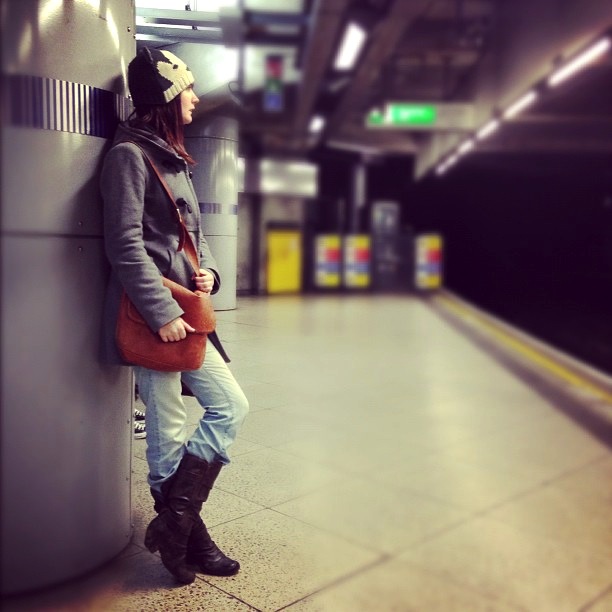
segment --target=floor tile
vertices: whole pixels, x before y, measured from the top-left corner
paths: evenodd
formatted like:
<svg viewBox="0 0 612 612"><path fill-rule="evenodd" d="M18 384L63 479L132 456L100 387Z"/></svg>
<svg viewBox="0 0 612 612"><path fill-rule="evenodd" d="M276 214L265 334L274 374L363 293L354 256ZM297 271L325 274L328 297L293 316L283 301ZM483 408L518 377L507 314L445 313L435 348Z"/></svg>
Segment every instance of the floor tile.
<svg viewBox="0 0 612 612"><path fill-rule="evenodd" d="M294 395L291 389L283 385L268 383L249 381L241 384L242 389L249 400L251 411L255 410L266 409L281 407L294 399Z"/></svg>
<svg viewBox="0 0 612 612"><path fill-rule="evenodd" d="M450 583L442 578L405 563L388 561L363 570L353 577L331 586L314 595L286 608L287 612L372 612L376 610L399 612L518 612L519 608L503 603L470 589Z"/></svg>
<svg viewBox="0 0 612 612"><path fill-rule="evenodd" d="M612 558L612 506L601 504L596 497L585 497L574 491L551 484L503 505L487 513L487 517L507 524L523 532L532 533L537 536L543 536L563 544L569 547L574 546L581 549ZM588 517L588 528L585 528L585 517ZM608 481L607 488L612 487L612 481Z"/></svg>
<svg viewBox="0 0 612 612"><path fill-rule="evenodd" d="M227 593L264 611L276 610L368 565L378 559L378 555L342 539L270 510L265 510L249 516L241 518L213 529L212 534L216 541L232 542L232 546L226 546L226 552L241 562L241 571L230 579L206 577L207 581L219 587Z"/></svg>
<svg viewBox="0 0 612 612"><path fill-rule="evenodd" d="M238 436L234 442L229 448L229 452L230 460L240 455L245 454L252 452L256 450L260 450L264 447L260 444L257 444L253 442L246 440ZM247 419L249 418L247 414Z"/></svg>
<svg viewBox="0 0 612 612"><path fill-rule="evenodd" d="M565 473L584 466L598 459L603 459L609 451L603 444L571 423L562 422L554 418L534 422L533 427L529 427L527 423L523 426L491 433L485 438L477 440L472 439L467 442L460 441L445 449L446 454L462 462L477 465L486 465L504 471L516 471L520 473L534 474L544 480L554 479Z"/></svg>
<svg viewBox="0 0 612 612"><path fill-rule="evenodd" d="M396 553L440 530L460 522L466 518L465 512L401 489L383 486L355 478L347 478L344 484L334 484L285 503L274 506L277 511L338 535L382 553Z"/></svg>
<svg viewBox="0 0 612 612"><path fill-rule="evenodd" d="M298 456L305 460L355 475L370 475L392 472L400 466L416 460L428 452L420 446L415 444L405 445L398 445L396 440L384 439L379 435L368 435L364 432L357 433L333 428L322 432L318 434L276 446L276 450Z"/></svg>
<svg viewBox="0 0 612 612"><path fill-rule="evenodd" d="M567 473L555 481L555 486L567 491L579 498L585 499L585 502L592 499L596 500L605 507L612 508L612 456L608 456L602 460L598 460L572 472Z"/></svg>
<svg viewBox="0 0 612 612"><path fill-rule="evenodd" d="M536 475L525 473L506 472L482 466L467 465L447 458L441 453L436 454L422 455L393 470L380 470L372 477L376 480L399 486L413 492L426 495L430 498L473 512L480 512L527 493L542 486L541 481Z"/></svg>
<svg viewBox="0 0 612 612"><path fill-rule="evenodd" d="M190 612L211 612L211 610L227 612L245 612L255 609L242 601L205 581L199 575L193 584L178 586L173 578L163 566L158 556L144 552L137 555L112 561L98 571L74 581L47 590L43 593L14 597L3 601L3 609L12 612L131 612L138 610L166 610Z"/></svg>
<svg viewBox="0 0 612 612"><path fill-rule="evenodd" d="M240 438L264 446L275 446L312 435L324 429L324 425L310 418L294 413L287 412L281 409L269 409L250 414L240 430Z"/></svg>
<svg viewBox="0 0 612 612"><path fill-rule="evenodd" d="M462 584L487 594L505 603L536 611L575 612L586 602L590 601L609 585L612 574L612 559L608 556L598 556L577 547L564 546L546 538L532 535L492 520L480 518L469 522L414 547L400 555L399 559L410 562L456 584Z"/></svg>
<svg viewBox="0 0 612 612"><path fill-rule="evenodd" d="M272 449L264 449L235 457L229 469L223 470L217 480L216 487L262 506L270 507L311 492L330 483L340 481L343 476L340 472L295 457Z"/></svg>
<svg viewBox="0 0 612 612"><path fill-rule="evenodd" d="M600 596L596 598L596 600L581 610L581 612L609 612L612 608L612 582L609 588Z"/></svg>

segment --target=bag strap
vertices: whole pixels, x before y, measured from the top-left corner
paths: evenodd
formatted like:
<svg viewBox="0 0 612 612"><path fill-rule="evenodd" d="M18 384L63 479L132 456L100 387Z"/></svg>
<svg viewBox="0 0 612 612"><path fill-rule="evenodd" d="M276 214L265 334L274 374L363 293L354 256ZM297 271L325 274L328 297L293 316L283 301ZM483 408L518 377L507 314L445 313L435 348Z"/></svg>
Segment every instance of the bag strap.
<svg viewBox="0 0 612 612"><path fill-rule="evenodd" d="M177 252L182 251L185 247L185 251L196 275L199 276L200 272L199 260L195 246L184 222L179 208L166 181L152 160L141 146L135 142L129 141L140 149L143 155L153 170L160 182L173 207L179 226L180 231L179 242Z"/></svg>

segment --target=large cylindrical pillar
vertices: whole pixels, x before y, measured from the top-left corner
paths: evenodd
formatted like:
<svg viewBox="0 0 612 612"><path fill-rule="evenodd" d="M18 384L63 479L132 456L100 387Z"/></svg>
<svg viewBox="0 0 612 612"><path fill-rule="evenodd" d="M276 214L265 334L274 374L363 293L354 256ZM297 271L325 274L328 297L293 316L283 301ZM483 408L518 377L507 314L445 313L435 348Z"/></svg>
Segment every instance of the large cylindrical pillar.
<svg viewBox="0 0 612 612"><path fill-rule="evenodd" d="M54 0L2 0L2 211L1 228L2 282L1 339L1 550L2 593L7 594L48 586L84 573L113 558L129 543L131 536L130 495L132 376L128 368L104 366L99 356L102 306L107 274L102 232L102 208L98 185L100 164L119 116L125 116L127 108L125 67L135 52L133 1L118 0L58 2Z"/></svg>
<svg viewBox="0 0 612 612"><path fill-rule="evenodd" d="M237 240L237 215L239 180L237 163L238 145L238 120L232 117L214 114L196 120L186 128L186 148L198 163L193 172L193 180L201 211L203 229L212 252L219 266L222 281L220 291L212 298L216 310L230 310L236 308Z"/></svg>

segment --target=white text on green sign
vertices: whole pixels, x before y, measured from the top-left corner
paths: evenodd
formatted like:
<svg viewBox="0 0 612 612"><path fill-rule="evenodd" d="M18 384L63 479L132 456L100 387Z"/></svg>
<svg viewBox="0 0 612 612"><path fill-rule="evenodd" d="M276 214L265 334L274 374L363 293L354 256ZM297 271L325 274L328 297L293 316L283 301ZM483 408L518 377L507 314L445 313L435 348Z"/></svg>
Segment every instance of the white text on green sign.
<svg viewBox="0 0 612 612"><path fill-rule="evenodd" d="M434 103L390 102L385 104L384 108L373 109L366 117L366 127L374 128L442 130L468 130L473 128L473 108L472 104L448 103Z"/></svg>

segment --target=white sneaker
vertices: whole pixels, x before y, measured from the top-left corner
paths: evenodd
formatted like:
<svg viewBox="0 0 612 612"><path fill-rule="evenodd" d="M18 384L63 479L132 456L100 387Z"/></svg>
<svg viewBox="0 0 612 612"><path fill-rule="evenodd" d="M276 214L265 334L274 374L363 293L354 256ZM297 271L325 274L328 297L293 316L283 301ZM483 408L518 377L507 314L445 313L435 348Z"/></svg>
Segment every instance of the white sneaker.
<svg viewBox="0 0 612 612"><path fill-rule="evenodd" d="M136 421L134 423L134 438L137 439L142 439L146 437L146 430L144 422Z"/></svg>
<svg viewBox="0 0 612 612"><path fill-rule="evenodd" d="M137 409L134 409L134 419L135 421L139 421L144 423L145 419L145 414L144 412Z"/></svg>

